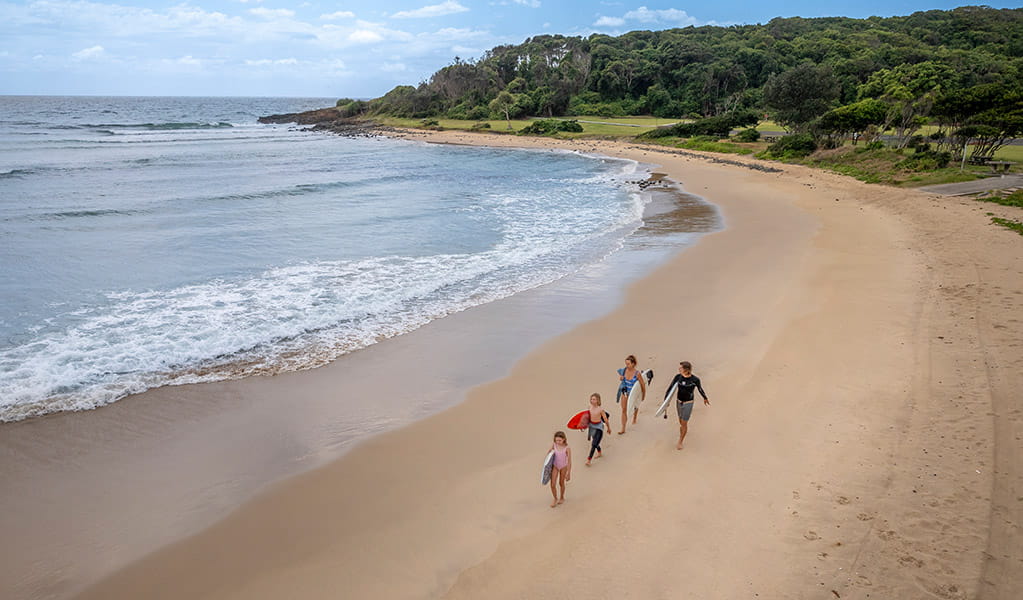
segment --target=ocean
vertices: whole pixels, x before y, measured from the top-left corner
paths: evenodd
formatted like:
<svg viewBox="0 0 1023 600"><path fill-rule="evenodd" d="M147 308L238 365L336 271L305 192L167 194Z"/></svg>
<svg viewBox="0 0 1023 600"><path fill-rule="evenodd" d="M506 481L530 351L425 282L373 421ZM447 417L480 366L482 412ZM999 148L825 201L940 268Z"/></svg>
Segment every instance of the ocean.
<svg viewBox="0 0 1023 600"><path fill-rule="evenodd" d="M628 181L647 177L638 163L568 152L473 148L435 145L385 138L345 138L292 126L257 124L258 116L330 106L332 99L256 98L0 97L0 423L56 412L94 409L150 388L312 368L459 311L550 283L612 256L641 227L648 196Z"/></svg>

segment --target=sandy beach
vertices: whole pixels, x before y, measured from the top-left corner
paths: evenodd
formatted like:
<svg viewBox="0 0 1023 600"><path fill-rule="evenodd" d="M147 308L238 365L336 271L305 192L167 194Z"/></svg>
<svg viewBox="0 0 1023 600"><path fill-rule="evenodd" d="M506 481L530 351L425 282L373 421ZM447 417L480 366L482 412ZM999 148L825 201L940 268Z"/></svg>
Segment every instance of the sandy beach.
<svg viewBox="0 0 1023 600"><path fill-rule="evenodd" d="M776 172L619 142L550 140L457 132L408 132L406 137L440 143L560 148L623 157L658 165L658 171L720 207L726 227L679 253L625 290L623 303L607 315L584 323L530 351L507 375L474 387L462 404L360 443L340 459L275 485L193 536L137 557L76 597L85 599L552 598L881 598L1016 599L1023 589L1023 237L990 224L988 213L1011 217L1009 208L866 184L834 174L775 164ZM629 353L657 374L636 426L606 441L604 457L584 468L585 434L568 433L576 459L565 503L554 510L536 478L552 434L597 390L617 425L614 371ZM221 394L226 402L241 402L248 392L312 397L348 376L333 366L287 376L182 388L168 393ZM691 360L713 404L697 403L684 450L676 451L677 421L652 418L654 410L680 360ZM181 440L167 441L167 468L199 469L204 461ZM414 366L417 352L430 352L428 335L405 356L411 378L429 376ZM373 353L365 353L357 364L371 366Z"/></svg>

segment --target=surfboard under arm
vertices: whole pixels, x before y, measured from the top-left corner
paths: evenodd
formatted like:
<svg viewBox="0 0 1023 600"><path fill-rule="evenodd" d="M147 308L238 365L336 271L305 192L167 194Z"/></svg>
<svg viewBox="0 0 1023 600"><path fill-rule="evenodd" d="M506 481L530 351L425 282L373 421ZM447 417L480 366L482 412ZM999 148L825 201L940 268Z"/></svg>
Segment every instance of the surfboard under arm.
<svg viewBox="0 0 1023 600"><path fill-rule="evenodd" d="M672 385L667 394L664 400L655 413L655 417L662 416L660 415L665 414L668 406L675 397L675 393L677 388L678 383L677 382Z"/></svg>

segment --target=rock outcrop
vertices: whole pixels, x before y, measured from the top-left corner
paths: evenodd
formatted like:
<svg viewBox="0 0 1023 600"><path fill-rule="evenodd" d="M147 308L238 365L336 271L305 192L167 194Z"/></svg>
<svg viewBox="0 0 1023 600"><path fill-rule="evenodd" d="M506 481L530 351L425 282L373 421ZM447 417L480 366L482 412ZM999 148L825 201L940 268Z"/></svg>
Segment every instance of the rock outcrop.
<svg viewBox="0 0 1023 600"><path fill-rule="evenodd" d="M311 125L310 130L317 131L327 131L341 135L352 137L375 135L385 129L376 123L365 119L343 118L335 107L327 108L319 109L296 113L279 114L260 117L257 122L267 124L278 124L295 123L299 125Z"/></svg>

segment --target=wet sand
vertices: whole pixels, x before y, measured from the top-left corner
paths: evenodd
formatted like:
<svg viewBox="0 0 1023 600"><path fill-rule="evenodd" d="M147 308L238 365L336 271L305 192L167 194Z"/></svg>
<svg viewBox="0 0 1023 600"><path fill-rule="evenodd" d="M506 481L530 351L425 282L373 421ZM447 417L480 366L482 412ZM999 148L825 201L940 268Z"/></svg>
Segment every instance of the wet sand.
<svg viewBox="0 0 1023 600"><path fill-rule="evenodd" d="M545 343L517 362L509 374L473 389L459 405L361 444L339 460L275 485L203 531L137 560L84 592L81 598L545 598L549 597L698 598L1017 598L1023 588L1023 322L1023 237L991 225L987 211L1009 217L1012 209L863 184L846 178L795 167L772 174L619 143L536 140L490 135L408 134L444 143L519 144L584 150L655 163L673 180L720 206L726 225L628 287L620 307ZM535 481L551 435L597 391L612 396L616 369L630 352L657 375L637 426L605 443L605 457L584 468L585 435L569 433L576 459L565 505L550 509L548 492ZM676 451L677 424L652 417L653 408L680 359L693 361L713 404L696 406L684 450ZM329 368L247 383L301 396L331 387L340 375Z"/></svg>

